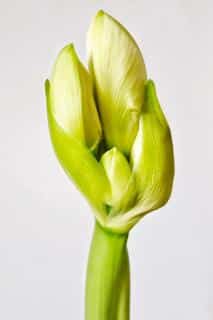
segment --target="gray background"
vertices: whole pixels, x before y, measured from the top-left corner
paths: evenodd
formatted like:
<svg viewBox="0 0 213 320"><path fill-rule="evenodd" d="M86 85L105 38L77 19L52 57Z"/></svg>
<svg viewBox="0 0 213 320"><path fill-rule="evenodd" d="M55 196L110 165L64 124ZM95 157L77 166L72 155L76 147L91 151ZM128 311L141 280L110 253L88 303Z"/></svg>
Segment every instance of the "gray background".
<svg viewBox="0 0 213 320"><path fill-rule="evenodd" d="M0 209L0 320L54 320L83 319L84 276L89 245L92 232L93 218L87 203L65 176L55 158L50 144L47 127L43 83L58 52L66 43L74 42L81 57L85 59L85 38L90 19L98 9L103 8L121 21L135 37L143 51L149 76L156 81L160 99L171 125L175 145L176 175L173 195L167 206L159 211L151 214L138 224L131 233L129 244L132 274L132 319L160 320L213 320L213 219L212 206L213 154L212 147L213 127L213 99L212 95L213 53L212 31L213 27L213 0L109 1L86 1L0 0L0 7L0 142Z"/></svg>

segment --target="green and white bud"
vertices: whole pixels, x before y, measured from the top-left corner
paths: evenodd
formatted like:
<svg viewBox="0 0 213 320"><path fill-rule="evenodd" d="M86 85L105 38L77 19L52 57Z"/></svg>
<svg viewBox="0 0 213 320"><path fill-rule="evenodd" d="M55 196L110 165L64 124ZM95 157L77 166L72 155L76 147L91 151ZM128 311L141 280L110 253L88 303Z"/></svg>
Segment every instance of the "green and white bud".
<svg viewBox="0 0 213 320"><path fill-rule="evenodd" d="M92 23L89 31L88 40L89 68L93 76L95 91L97 99L105 137L108 147L116 147L125 154L129 154L138 129L139 118L143 102L144 90L144 85L146 78L146 72L143 58L139 49L134 40L128 32L119 22L103 11L99 11Z"/></svg>
<svg viewBox="0 0 213 320"><path fill-rule="evenodd" d="M171 193L174 175L174 161L172 139L168 124L160 106L153 81L147 81L145 68L142 56L134 40L119 22L101 10L94 19L90 28L88 40L89 54L89 73L80 61L72 45L66 46L60 53L56 61L50 80L46 82L47 105L49 126L52 143L57 156L63 168L79 189L85 196L93 209L97 220L102 227L116 233L126 233L135 225L142 216L163 206L168 200Z"/></svg>
<svg viewBox="0 0 213 320"><path fill-rule="evenodd" d="M108 203L111 209L109 212L110 216L126 211L133 205L136 197L136 189L135 180L132 174L131 169L127 160L123 154L115 147L104 153L101 159L101 164L103 165L111 187L111 194L109 200L108 198Z"/></svg>
<svg viewBox="0 0 213 320"><path fill-rule="evenodd" d="M101 138L101 127L93 96L91 77L80 61L76 53L73 45L68 45L61 50L55 63L50 80L51 87L50 96L52 108L52 112L57 122L69 136L83 142L87 146L92 150L96 148Z"/></svg>
<svg viewBox="0 0 213 320"><path fill-rule="evenodd" d="M100 10L94 19L90 28L88 38L89 62L89 73L80 61L72 45L66 46L60 53L57 59L50 79L45 84L47 103L48 122L51 139L56 155L64 170L87 199L93 210L96 222L89 258L87 274L85 320L129 319L129 263L127 247L128 234L132 227L146 214L163 206L168 200L171 193L174 175L174 162L172 138L168 124L159 103L153 81L147 81L145 67L142 55L135 41L124 27L117 21L109 15Z"/></svg>

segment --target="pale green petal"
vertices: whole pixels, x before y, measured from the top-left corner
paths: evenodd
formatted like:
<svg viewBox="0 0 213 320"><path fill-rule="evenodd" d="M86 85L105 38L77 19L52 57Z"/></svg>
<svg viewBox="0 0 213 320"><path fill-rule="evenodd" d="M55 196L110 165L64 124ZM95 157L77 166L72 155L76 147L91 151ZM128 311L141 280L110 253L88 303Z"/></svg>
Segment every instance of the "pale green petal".
<svg viewBox="0 0 213 320"><path fill-rule="evenodd" d="M115 146L124 153L128 154L130 150L138 129L138 124L139 116L143 102L144 90L144 84L146 77L146 71L142 55L135 41L124 27L112 17L100 10L94 19L91 25L88 36L89 67L94 79L95 85L95 89L106 141L109 147Z"/></svg>
<svg viewBox="0 0 213 320"><path fill-rule="evenodd" d="M82 142L75 138L70 136L60 125L56 120L52 110L50 96L51 87L48 80L46 82L45 89L46 87L47 106L49 127L52 143L56 154L63 168L67 174L74 182L78 188L85 196L95 211L95 214L99 222L103 225L106 211L106 199L109 197L110 187L109 183L102 166L95 158L88 148L85 147Z"/></svg>
<svg viewBox="0 0 213 320"><path fill-rule="evenodd" d="M136 194L136 189L134 177L132 175L128 162L125 157L118 149L115 147L103 154L101 159L101 163L103 166L111 186L111 198L107 200L111 207L110 215L115 214L119 212L120 213L129 209L135 200Z"/></svg>
<svg viewBox="0 0 213 320"><path fill-rule="evenodd" d="M89 148L94 149L100 141L101 135L101 128L93 96L92 82L88 72L80 62L74 49L73 45L67 45L59 54L54 67L50 81L51 85L51 104L52 112L57 122L64 131L70 136L86 144Z"/></svg>

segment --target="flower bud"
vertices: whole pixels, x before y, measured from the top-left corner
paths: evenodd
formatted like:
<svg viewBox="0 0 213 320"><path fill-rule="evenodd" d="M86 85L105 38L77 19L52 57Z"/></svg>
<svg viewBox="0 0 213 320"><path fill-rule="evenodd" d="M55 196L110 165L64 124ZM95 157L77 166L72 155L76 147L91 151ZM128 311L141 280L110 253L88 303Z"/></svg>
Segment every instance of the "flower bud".
<svg viewBox="0 0 213 320"><path fill-rule="evenodd" d="M126 233L137 223L140 218L149 212L159 208L167 202L171 193L174 175L174 161L172 139L168 124L160 106L156 93L154 83L150 80L146 82L146 71L141 53L135 42L126 29L113 18L101 10L94 19L90 28L88 37L89 59L89 73L84 67L76 55L73 45L69 45L62 49L56 61L50 81L46 80L46 93L49 128L52 142L55 152L64 170L84 195L92 207L97 220L105 228L116 233Z"/></svg>
<svg viewBox="0 0 213 320"><path fill-rule="evenodd" d="M50 81L51 87L50 96L51 94L51 106L52 112L57 122L68 135L82 142L92 150L96 148L101 138L101 127L93 96L91 79L88 72L80 62L74 49L73 45L67 45L59 54L54 67Z"/></svg>
<svg viewBox="0 0 213 320"><path fill-rule="evenodd" d="M146 78L146 71L142 55L135 41L124 27L112 17L101 10L94 19L91 25L88 36L89 68L93 76L96 95L105 137L108 147L116 146L122 153L129 154L130 150L138 129L139 116L143 102L144 90L144 85Z"/></svg>
<svg viewBox="0 0 213 320"><path fill-rule="evenodd" d="M103 165L111 187L111 195L109 199L108 198L108 203L111 208L110 215L123 212L129 209L133 204L135 200L136 194L136 190L135 181L133 176L128 162L123 154L115 147L104 153L101 159L101 164Z"/></svg>

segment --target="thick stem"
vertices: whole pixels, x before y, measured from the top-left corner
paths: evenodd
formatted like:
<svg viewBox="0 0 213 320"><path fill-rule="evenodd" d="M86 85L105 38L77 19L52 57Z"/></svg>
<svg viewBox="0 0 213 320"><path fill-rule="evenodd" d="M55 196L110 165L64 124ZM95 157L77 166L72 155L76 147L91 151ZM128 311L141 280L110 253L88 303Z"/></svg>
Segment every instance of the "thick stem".
<svg viewBox="0 0 213 320"><path fill-rule="evenodd" d="M85 320L129 320L129 265L127 249L126 245L127 243L128 234L121 235L110 233L106 231L96 223L92 242L89 257L87 273L86 290Z"/></svg>

